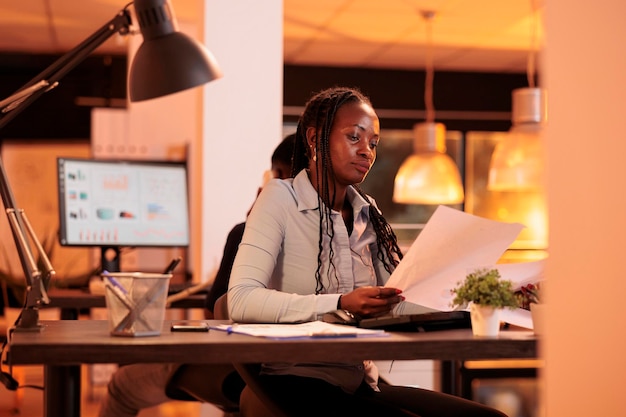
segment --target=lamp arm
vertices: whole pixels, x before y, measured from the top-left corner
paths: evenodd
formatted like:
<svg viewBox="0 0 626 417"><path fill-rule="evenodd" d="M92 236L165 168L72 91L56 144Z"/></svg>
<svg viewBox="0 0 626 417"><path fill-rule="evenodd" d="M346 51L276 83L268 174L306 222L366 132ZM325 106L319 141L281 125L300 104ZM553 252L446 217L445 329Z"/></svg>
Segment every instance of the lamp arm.
<svg viewBox="0 0 626 417"><path fill-rule="evenodd" d="M0 158L0 190L2 201L6 211L16 247L27 282L27 290L26 301L15 330L30 331L36 331L40 328L38 310L41 304L48 304L49 300L46 289L55 272L50 261L27 218L24 210L17 207L2 160ZM62 77L74 68L99 46L116 33L124 35L129 32L132 21L128 9L123 9L112 19L82 42L60 58L7 99L0 101L0 111L4 114L0 120L0 130L32 103L45 93L56 86ZM34 245L45 270L43 274L37 265L29 241Z"/></svg>
<svg viewBox="0 0 626 417"><path fill-rule="evenodd" d="M55 271L50 261L41 244L38 240L29 222L23 209L7 209L7 214L16 246L27 280L27 288L25 304L25 309L30 310L38 308L42 304L49 304L49 299L46 288L51 279L55 276ZM42 262L44 269L44 274L38 267L27 239L23 232L25 228L31 240L36 247L40 262ZM24 326L30 328L32 323L37 328L38 315L34 316L30 313L30 317L35 317L35 322L27 318L28 314L22 317L18 327Z"/></svg>
<svg viewBox="0 0 626 417"><path fill-rule="evenodd" d="M132 22L130 13L127 9L123 9L112 19L78 45L68 52L31 80L10 97L0 103L8 102L8 106L1 109L4 115L0 120L0 130L33 102L46 92L55 87L62 78L79 64L90 54L112 36L117 33L124 35L129 33ZM28 88L33 90L28 94Z"/></svg>
<svg viewBox="0 0 626 417"><path fill-rule="evenodd" d="M0 109L2 113L6 113L10 111L17 106L26 98L39 89L45 87L49 85L47 81L40 81L35 84L28 87L23 88L7 98L1 101L0 102Z"/></svg>

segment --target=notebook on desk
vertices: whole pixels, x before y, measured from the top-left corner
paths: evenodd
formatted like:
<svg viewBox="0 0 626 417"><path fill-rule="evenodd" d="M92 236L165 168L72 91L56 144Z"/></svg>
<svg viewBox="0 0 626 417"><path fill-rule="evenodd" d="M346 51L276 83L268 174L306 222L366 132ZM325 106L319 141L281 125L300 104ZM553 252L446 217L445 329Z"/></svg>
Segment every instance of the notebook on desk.
<svg viewBox="0 0 626 417"><path fill-rule="evenodd" d="M443 311L441 312L432 312L416 314L394 315L360 319L358 323L358 327L373 329L382 329L390 331L414 331L422 332L440 330L464 328L471 328L470 315L468 311Z"/></svg>

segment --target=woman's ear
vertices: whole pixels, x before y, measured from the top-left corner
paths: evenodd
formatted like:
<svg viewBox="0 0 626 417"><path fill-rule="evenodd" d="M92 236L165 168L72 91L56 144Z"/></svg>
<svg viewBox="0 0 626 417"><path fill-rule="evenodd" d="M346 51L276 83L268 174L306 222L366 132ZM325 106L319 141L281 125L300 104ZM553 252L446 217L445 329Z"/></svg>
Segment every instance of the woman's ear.
<svg viewBox="0 0 626 417"><path fill-rule="evenodd" d="M316 143L316 129L313 127L308 127L306 131L306 135L307 143L309 147L315 147Z"/></svg>

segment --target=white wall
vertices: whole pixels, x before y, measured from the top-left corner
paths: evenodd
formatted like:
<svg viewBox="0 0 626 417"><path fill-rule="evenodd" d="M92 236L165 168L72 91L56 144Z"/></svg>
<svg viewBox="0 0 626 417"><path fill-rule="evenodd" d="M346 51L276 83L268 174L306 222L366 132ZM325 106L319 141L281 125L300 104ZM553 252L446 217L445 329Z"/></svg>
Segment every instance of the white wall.
<svg viewBox="0 0 626 417"><path fill-rule="evenodd" d="M269 168L272 151L282 138L282 92L283 78L282 25L283 17L282 0L206 0L205 5L205 43L215 56L224 74L223 78L207 85L204 90L202 121L202 143L194 152L194 158L201 158L198 162L202 167L202 183L197 191L201 196L201 245L195 246L200 250L194 263L201 272L201 280L209 279L220 260L227 233L235 224L245 220L245 215L256 197L257 189L261 185L263 172Z"/></svg>
<svg viewBox="0 0 626 417"><path fill-rule="evenodd" d="M551 417L576 416L626 416L626 402L624 398L624 377L626 373L626 338L623 333L624 299L626 292L626 276L624 266L624 237L626 233L626 144L624 126L626 118L626 55L624 44L626 37L626 3L622 0L602 0L594 2L567 0L548 0L546 6L546 51L543 71L549 95L549 119L547 135L550 256L547 267L548 287L548 305L547 336L540 346L546 359L545 382L545 402L547 415Z"/></svg>

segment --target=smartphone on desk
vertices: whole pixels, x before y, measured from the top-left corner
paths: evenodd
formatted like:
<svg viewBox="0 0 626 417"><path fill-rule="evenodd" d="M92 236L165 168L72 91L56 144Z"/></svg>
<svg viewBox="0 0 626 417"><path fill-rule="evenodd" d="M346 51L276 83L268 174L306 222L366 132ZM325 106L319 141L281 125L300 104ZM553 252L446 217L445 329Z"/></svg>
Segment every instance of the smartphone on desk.
<svg viewBox="0 0 626 417"><path fill-rule="evenodd" d="M209 332L209 324L202 322L180 321L181 322L176 322L172 323L171 330L173 332Z"/></svg>

